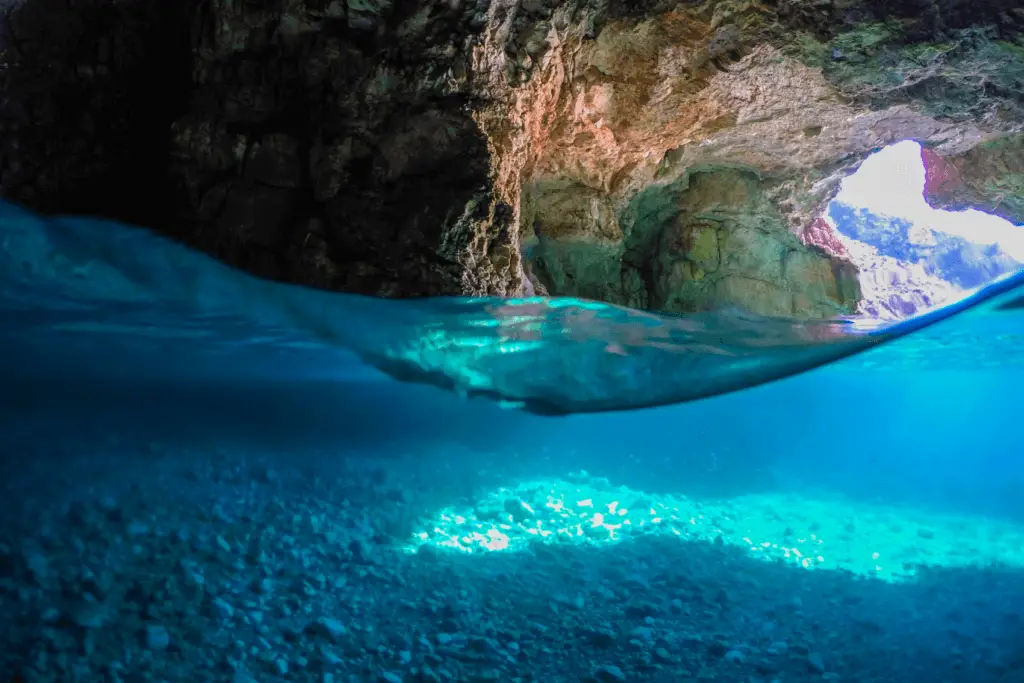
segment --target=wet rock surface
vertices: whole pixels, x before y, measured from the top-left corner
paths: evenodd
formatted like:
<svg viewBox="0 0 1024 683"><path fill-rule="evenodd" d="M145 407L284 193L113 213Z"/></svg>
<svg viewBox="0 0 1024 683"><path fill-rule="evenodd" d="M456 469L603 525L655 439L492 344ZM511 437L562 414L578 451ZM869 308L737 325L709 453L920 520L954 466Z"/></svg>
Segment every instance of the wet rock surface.
<svg viewBox="0 0 1024 683"><path fill-rule="evenodd" d="M817 3L794 0L767 5L726 0L699 3L545 2L339 2L286 0L260 5L194 0L182 3L27 0L5 18L0 121L0 183L4 196L45 212L95 213L153 227L262 277L388 297L445 294L584 294L615 302L683 312L737 304L760 313L823 316L854 309L858 296L848 260L787 234L803 235L844 178L875 148L914 137L957 169L958 185L948 183L933 201L951 206L978 206L1019 220L1020 149L1010 134L1021 129L1022 11L1012 3ZM721 188L710 220L690 178ZM707 258L709 219L724 259L717 268ZM642 204L655 194L661 209L652 216ZM748 257L730 262L731 243Z"/></svg>

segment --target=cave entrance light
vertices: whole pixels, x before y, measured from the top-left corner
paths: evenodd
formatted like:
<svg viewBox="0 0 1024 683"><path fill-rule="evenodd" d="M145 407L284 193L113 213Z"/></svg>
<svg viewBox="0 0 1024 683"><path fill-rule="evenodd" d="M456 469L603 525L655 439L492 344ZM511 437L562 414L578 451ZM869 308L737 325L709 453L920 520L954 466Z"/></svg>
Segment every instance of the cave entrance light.
<svg viewBox="0 0 1024 683"><path fill-rule="evenodd" d="M889 146L869 156L855 173L843 181L840 190L822 217L835 232L850 259L859 267L863 298L860 313L865 316L887 319L900 319L958 301L975 289L1024 265L1024 228L999 217L978 210L950 211L931 208L925 198L926 169L921 144L907 140Z"/></svg>

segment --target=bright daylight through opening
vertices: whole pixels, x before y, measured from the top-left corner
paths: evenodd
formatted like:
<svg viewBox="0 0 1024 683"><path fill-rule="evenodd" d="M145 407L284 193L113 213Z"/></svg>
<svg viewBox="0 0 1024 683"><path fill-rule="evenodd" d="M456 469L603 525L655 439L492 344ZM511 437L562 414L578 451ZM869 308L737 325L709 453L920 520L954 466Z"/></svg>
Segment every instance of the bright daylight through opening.
<svg viewBox="0 0 1024 683"><path fill-rule="evenodd" d="M883 319L902 319L958 300L1002 275L1016 270L1024 261L1024 226L1017 226L1004 219L977 210L955 211L937 210L928 205L924 196L926 173L920 144L908 140L890 146L870 156L855 173L843 181L840 192L830 204L823 218L833 230L850 258L858 267L863 296L859 313Z"/></svg>

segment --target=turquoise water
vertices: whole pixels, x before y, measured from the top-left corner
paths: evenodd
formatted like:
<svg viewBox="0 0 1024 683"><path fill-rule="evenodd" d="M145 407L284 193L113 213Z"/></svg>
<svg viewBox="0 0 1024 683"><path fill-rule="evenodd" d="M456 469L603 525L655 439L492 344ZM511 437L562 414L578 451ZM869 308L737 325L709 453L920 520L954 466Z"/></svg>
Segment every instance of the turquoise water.
<svg viewBox="0 0 1024 683"><path fill-rule="evenodd" d="M0 347L3 522L0 560L0 680L59 681L769 681L1024 681L1024 436L1020 425L1024 320L1024 273L1003 279L954 307L887 328L853 320L818 323L761 319L737 312L670 318L572 299L382 301L310 291L255 280L138 229L79 219L44 220L5 204L0 210Z"/></svg>

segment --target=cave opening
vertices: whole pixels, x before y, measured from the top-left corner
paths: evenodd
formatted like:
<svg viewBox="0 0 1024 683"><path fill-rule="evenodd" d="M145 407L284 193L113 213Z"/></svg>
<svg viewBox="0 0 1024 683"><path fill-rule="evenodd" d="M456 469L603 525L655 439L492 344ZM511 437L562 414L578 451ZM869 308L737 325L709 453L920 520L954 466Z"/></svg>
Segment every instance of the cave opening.
<svg viewBox="0 0 1024 683"><path fill-rule="evenodd" d="M954 211L933 208L927 201L927 184L932 180L927 164L934 153L914 140L905 140L877 151L866 159L856 172L842 181L839 192L827 207L821 219L830 227L848 258L858 267L862 296L858 313L871 317L896 321L936 307L951 304L1006 273L1019 269L1024 263L1024 228L996 215L973 209Z"/></svg>

